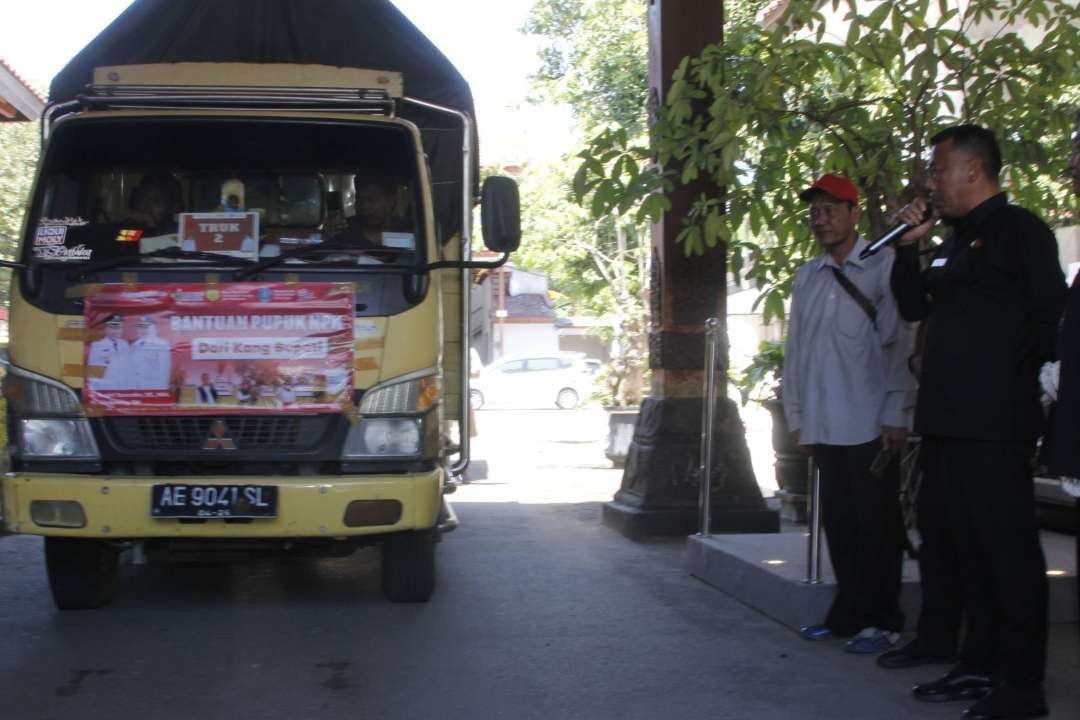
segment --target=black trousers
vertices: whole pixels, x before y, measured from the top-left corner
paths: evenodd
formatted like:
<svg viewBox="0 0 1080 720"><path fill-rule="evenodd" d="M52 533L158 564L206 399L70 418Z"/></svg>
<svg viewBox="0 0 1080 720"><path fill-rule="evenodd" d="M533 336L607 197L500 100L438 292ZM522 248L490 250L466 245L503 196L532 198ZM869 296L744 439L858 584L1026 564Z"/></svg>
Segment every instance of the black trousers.
<svg viewBox="0 0 1080 720"><path fill-rule="evenodd" d="M880 439L868 443L852 446L816 445L813 452L820 473L822 514L831 560L837 580L837 594L824 622L835 635L851 636L867 626L898 632L903 631L904 619L899 607L903 544L901 509L899 505L899 468L895 459L879 477L868 471L881 448Z"/></svg>
<svg viewBox="0 0 1080 720"><path fill-rule="evenodd" d="M939 444L929 437L921 441L919 461L923 472L917 498L917 527L921 541L918 550L920 578L921 609L916 628L919 638L930 647L935 654L951 656L957 652L964 603L963 584L959 573L960 561L955 532L949 520L947 497L945 489L946 474Z"/></svg>
<svg viewBox="0 0 1080 720"><path fill-rule="evenodd" d="M1046 568L1034 516L1034 488L1030 464L1030 445L1022 442L995 442L934 437L922 438L927 451L927 472L942 477L946 504L945 520L952 532L957 564L952 571L960 576L967 625L960 653L960 666L969 671L990 674L1017 688L1033 688L1043 681L1046 657L1048 583Z"/></svg>

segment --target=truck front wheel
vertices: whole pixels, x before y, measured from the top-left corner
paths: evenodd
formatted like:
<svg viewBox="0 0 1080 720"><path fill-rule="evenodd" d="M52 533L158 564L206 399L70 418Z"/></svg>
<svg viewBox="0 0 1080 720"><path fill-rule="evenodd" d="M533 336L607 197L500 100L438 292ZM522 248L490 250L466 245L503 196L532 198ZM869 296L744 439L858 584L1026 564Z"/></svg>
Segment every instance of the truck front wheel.
<svg viewBox="0 0 1080 720"><path fill-rule="evenodd" d="M73 538L45 537L45 558L49 582L55 605L62 610L99 608L110 603L116 591L118 568L118 550L102 541Z"/></svg>
<svg viewBox="0 0 1080 720"><path fill-rule="evenodd" d="M384 595L392 602L405 603L427 602L433 594L435 587L435 552L436 530L433 528L429 530L397 533L387 536L382 542L382 586Z"/></svg>

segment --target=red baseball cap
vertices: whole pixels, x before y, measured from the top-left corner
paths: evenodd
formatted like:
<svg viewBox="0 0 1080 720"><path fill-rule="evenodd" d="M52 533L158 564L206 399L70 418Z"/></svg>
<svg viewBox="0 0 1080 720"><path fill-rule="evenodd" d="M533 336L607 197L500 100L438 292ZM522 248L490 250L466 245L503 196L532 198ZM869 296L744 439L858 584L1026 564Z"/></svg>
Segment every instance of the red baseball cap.
<svg viewBox="0 0 1080 720"><path fill-rule="evenodd" d="M815 181L812 186L799 194L799 199L809 202L816 192L823 192L837 199L849 202L853 205L859 205L859 194L855 185L846 177L835 174L825 174Z"/></svg>

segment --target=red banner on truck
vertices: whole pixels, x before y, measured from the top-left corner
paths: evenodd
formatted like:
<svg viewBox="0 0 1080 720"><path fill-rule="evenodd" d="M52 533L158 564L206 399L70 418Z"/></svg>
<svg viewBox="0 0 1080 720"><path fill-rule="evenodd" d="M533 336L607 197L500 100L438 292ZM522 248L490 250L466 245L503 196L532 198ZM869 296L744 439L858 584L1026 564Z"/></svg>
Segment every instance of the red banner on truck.
<svg viewBox="0 0 1080 720"><path fill-rule="evenodd" d="M84 401L90 414L152 414L159 415L290 412L341 413L352 406L354 350L354 297L352 285L340 283L256 283L106 285L85 300L85 320L88 336L84 351Z"/></svg>

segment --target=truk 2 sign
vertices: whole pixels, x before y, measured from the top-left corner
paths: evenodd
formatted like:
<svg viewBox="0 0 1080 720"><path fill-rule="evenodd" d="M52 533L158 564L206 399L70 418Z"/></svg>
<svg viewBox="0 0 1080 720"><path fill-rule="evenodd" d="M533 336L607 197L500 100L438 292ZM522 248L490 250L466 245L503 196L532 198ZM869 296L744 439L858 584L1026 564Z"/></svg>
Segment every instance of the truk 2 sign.
<svg viewBox="0 0 1080 720"><path fill-rule="evenodd" d="M340 283L236 283L221 285L187 284L106 285L85 300L85 320L88 336L84 351L84 400L88 413L102 415L131 414L179 415L208 413L343 412L352 407L354 351L354 293L351 285Z"/></svg>

